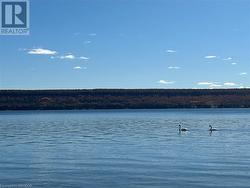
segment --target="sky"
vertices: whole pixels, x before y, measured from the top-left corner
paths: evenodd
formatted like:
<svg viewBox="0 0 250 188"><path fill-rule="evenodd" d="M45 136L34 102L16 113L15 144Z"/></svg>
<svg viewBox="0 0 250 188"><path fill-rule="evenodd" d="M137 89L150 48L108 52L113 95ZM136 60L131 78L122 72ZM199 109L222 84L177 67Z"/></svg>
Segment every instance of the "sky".
<svg viewBox="0 0 250 188"><path fill-rule="evenodd" d="M243 88L250 87L250 0L113 0L30 0L30 35L24 36L12 36L0 35L0 89L47 89L98 88Z"/></svg>

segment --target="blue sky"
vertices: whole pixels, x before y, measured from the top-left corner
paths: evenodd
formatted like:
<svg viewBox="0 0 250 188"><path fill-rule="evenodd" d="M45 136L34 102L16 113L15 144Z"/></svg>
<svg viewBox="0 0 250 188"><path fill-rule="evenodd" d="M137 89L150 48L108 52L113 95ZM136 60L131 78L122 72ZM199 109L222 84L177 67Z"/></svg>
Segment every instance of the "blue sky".
<svg viewBox="0 0 250 188"><path fill-rule="evenodd" d="M30 36L0 36L0 89L36 89L69 88L231 88L250 87L250 0L117 0L30 0Z"/></svg>

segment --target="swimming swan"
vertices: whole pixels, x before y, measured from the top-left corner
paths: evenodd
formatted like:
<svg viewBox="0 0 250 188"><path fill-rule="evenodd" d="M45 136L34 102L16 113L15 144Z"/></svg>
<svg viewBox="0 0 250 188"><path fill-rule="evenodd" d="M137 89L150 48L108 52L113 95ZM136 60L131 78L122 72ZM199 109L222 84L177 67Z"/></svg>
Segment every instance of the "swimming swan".
<svg viewBox="0 0 250 188"><path fill-rule="evenodd" d="M209 131L217 131L217 129L211 127L213 126L209 125Z"/></svg>
<svg viewBox="0 0 250 188"><path fill-rule="evenodd" d="M179 125L179 132L184 131L189 131L185 128L181 128L181 125Z"/></svg>

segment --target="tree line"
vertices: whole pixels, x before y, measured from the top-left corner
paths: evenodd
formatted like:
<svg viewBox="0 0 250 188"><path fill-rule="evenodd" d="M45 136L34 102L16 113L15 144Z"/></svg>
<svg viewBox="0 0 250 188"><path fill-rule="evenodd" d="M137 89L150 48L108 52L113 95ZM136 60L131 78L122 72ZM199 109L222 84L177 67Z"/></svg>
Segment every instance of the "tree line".
<svg viewBox="0 0 250 188"><path fill-rule="evenodd" d="M0 110L52 110L75 109L139 109L162 108L250 108L250 89L76 89L74 90L0 90Z"/></svg>

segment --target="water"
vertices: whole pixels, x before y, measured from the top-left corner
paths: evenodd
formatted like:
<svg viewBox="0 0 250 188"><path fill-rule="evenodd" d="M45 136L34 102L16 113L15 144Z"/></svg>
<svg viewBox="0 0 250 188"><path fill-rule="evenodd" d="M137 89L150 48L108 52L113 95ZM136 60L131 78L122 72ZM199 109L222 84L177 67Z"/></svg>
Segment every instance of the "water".
<svg viewBox="0 0 250 188"><path fill-rule="evenodd" d="M0 186L13 185L40 187L79 187L126 188L169 187L173 188L220 187L237 188L250 187L250 109L207 109L185 110L118 110L96 111L33 111L11 112L0 112ZM179 122L190 131L179 134L178 129ZM219 130L210 134L208 130L209 123Z"/></svg>

